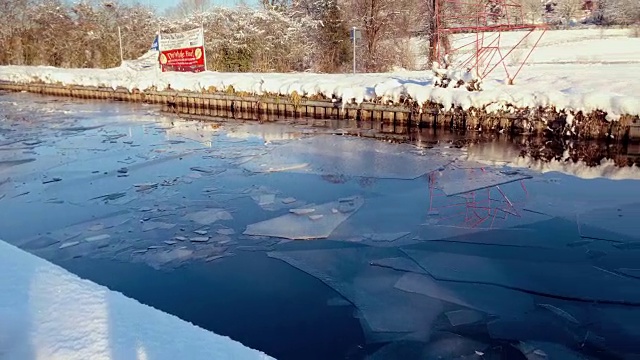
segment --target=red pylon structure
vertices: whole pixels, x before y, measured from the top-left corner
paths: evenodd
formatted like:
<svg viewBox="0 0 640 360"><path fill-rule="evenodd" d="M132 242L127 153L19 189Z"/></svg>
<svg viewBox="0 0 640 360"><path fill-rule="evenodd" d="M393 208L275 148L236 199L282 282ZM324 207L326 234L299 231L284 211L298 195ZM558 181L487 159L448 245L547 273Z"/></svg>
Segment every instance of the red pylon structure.
<svg viewBox="0 0 640 360"><path fill-rule="evenodd" d="M523 67L547 30L546 24L536 24L527 22L523 13L522 6L513 0L427 0L432 2L433 16L431 32L431 42L432 60L443 66L467 69L474 72L477 77L483 79L500 66L504 69L508 83L512 83ZM525 49L523 45L528 38L534 41L530 49ZM510 44L503 42L505 32L510 32ZM525 53L510 57L517 48L521 48ZM540 33L534 35L536 31Z"/></svg>

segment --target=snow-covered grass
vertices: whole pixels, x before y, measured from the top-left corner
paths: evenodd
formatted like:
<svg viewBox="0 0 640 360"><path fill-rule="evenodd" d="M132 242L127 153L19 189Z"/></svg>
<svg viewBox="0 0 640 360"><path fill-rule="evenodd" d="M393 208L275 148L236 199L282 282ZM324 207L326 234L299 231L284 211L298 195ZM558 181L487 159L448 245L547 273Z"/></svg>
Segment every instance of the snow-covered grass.
<svg viewBox="0 0 640 360"><path fill-rule="evenodd" d="M563 30L550 30L545 32L536 48L528 60L527 64L576 63L585 64L633 62L640 63L640 39L631 37L631 29L604 29L591 28L589 29ZM518 43L527 32L520 31L502 33L500 41L501 50L505 52ZM514 62L511 58L524 55L540 37L542 31L534 31L521 43L508 60ZM475 35L459 34L454 37L451 47L456 48L475 40ZM495 38L497 34L493 33L485 33L485 44Z"/></svg>
<svg viewBox="0 0 640 360"><path fill-rule="evenodd" d="M209 72L196 74L174 73L159 73L154 70L137 71L128 66L106 70L86 69L60 69L49 67L22 67L14 66L0 67L0 80L19 82L38 82L98 86L135 88L143 90L152 88L202 92L213 88L223 92L231 86L236 91L256 94L305 95L320 95L330 98L335 97L357 102L381 100L396 102L407 96L421 103L430 101L442 104L447 110L457 105L464 109L483 108L489 111L507 110L511 108L533 108L554 106L557 110L580 111L587 113L597 110L606 111L610 120L616 120L622 115L640 115L640 73L635 62L640 56L640 39L627 37L628 29L603 30L587 29L583 30L558 30L548 32L532 58L532 64L525 67L516 80L515 85L506 85L504 72L496 71L483 81L483 91L470 92L463 88L443 88L434 86L437 79L431 71L398 71L380 74L321 74L301 73L279 74ZM515 42L519 34L503 34L503 43ZM449 72L449 76L470 81L461 72Z"/></svg>
<svg viewBox="0 0 640 360"><path fill-rule="evenodd" d="M239 360L250 359L272 359L266 355L225 337L217 335L167 314L76 276L57 266L8 244L0 240L0 269L4 275L0 277L0 359L43 359L56 360L93 359L97 360L118 359L203 359Z"/></svg>

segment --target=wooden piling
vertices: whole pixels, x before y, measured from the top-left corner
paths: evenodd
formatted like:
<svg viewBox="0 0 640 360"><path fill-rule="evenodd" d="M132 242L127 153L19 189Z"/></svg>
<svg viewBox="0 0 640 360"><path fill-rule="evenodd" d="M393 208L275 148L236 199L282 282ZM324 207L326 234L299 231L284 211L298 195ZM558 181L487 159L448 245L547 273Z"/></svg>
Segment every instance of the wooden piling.
<svg viewBox="0 0 640 360"><path fill-rule="evenodd" d="M20 84L0 81L0 90L19 92L23 91L52 96L63 96L89 100L107 100L150 103L160 105L169 110L198 117L233 117L264 121L276 118L311 118L323 120L322 125L332 120L341 120L368 121L386 123L388 131L395 132L398 126L409 124L434 128L448 128L452 130L469 130L527 132L550 136L554 134L579 138L618 139L640 140L640 119L636 116L623 115L617 122L606 121L606 113L597 111L584 115L580 112L575 113L571 131L547 131L547 123L564 124L564 115L552 108L528 110L523 109L514 114L509 113L487 114L478 109L443 111L438 104L428 103L418 106L412 104L391 106L382 104L367 103L359 104L343 104L330 100L314 100L276 96L272 97L244 95L240 96L236 93L200 93L176 92L172 90L161 91L118 88L71 86L38 83Z"/></svg>

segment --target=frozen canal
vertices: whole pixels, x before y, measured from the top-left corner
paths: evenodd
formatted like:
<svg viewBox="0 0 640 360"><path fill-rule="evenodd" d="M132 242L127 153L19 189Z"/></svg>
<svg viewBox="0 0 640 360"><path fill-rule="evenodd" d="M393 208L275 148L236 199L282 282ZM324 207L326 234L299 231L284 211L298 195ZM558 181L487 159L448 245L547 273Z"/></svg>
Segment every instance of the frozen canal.
<svg viewBox="0 0 640 360"><path fill-rule="evenodd" d="M92 103L22 94L0 94L0 238L98 283L280 359L627 359L640 357L640 185L638 168L617 168L610 161L594 169L560 160L555 166L523 161L517 149L489 144L460 148L439 144L425 148L329 134L320 129L297 126L188 122L159 113L155 107L105 102Z"/></svg>

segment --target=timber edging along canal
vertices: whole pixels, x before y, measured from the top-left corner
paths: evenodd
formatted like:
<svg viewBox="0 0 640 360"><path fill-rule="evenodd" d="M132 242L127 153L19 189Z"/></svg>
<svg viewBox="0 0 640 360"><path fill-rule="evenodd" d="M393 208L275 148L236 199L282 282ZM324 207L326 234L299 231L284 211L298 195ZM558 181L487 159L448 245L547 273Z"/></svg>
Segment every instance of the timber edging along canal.
<svg viewBox="0 0 640 360"><path fill-rule="evenodd" d="M297 95L287 96L268 95L260 96L236 92L232 88L225 92L192 92L169 90L160 91L154 90L139 91L135 89L80 86L70 86L58 84L30 83L26 84L0 81L0 90L19 92L23 91L46 95L91 99L139 102L162 105L164 110L200 119L225 117L244 120L275 121L279 118L350 119L362 121L377 121L456 130L493 131L529 134L550 137L595 139L640 140L640 120L637 116L623 115L619 121L608 122L605 113L598 110L588 114L574 113L571 125L566 122L567 114L552 107L533 109L517 109L488 113L482 109L463 110L459 107L449 111L443 110L443 106L435 103L418 104L408 99L399 104L389 105L371 102L365 102L361 104L343 103L338 99L314 99Z"/></svg>

